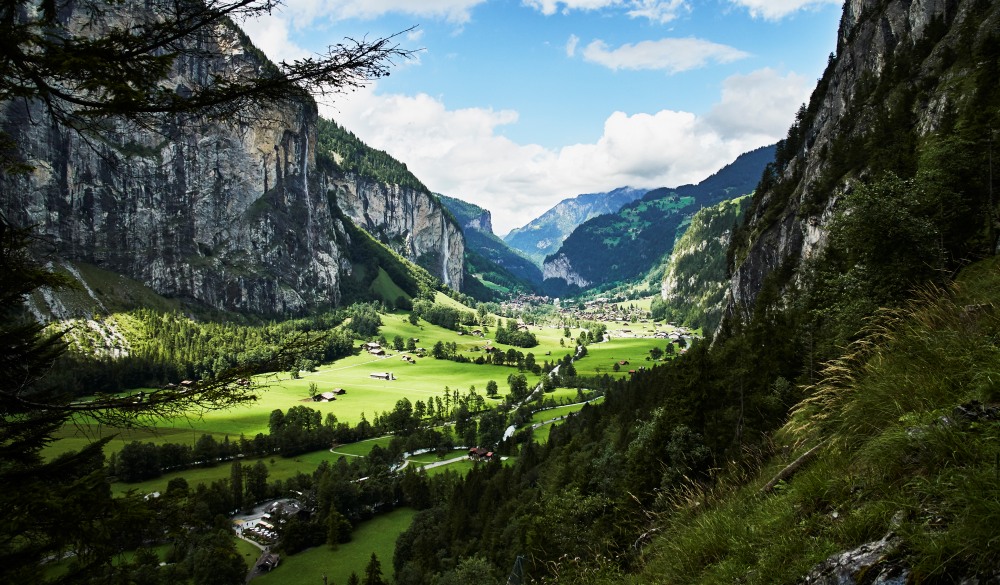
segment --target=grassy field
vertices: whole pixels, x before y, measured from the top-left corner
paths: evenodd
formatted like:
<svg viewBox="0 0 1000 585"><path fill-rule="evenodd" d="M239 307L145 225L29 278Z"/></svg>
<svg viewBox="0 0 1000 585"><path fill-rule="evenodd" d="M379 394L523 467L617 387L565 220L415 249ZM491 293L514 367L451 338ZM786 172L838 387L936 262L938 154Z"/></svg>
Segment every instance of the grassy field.
<svg viewBox="0 0 1000 585"><path fill-rule="evenodd" d="M574 364L578 374L582 376L590 376L607 374L620 377L627 375L629 369L636 369L642 366L651 367L657 362L645 361L649 354L649 350L655 347L665 348L669 341L664 339L640 338L613 338L606 342L589 345L587 356ZM629 361L628 365L621 365L618 373L614 372L613 365L620 361Z"/></svg>
<svg viewBox="0 0 1000 585"><path fill-rule="evenodd" d="M125 430L93 425L83 421L62 429L57 435L59 439L45 448L44 455L50 457L81 448L96 439L112 436L106 451L109 455L132 441L187 444L193 446L201 434L210 434L219 442L267 433L270 412L302 405L336 416L339 421L355 424L364 416L370 421L377 413L391 411L399 399L424 400L443 395L445 387L465 393L472 385L484 396L488 380L496 381L502 395L507 391L507 376L518 372L517 368L420 358L413 365L401 360L401 353L390 349L387 357L376 357L363 352L343 358L293 379L288 373L270 374L254 378L261 388L256 403L236 409L204 413L200 416L166 421L154 428ZM628 369L653 363L644 361L651 346L666 346L666 340L613 337L611 341L590 345L587 357L575 363L580 375L608 374L626 377ZM465 335L420 321L415 325L409 323L407 312L382 314L381 334L391 343L395 336L418 339L417 346L431 349L437 341L455 343L461 353L472 359L481 355L487 339ZM289 459L279 457L265 458L271 480L292 477L299 471L310 472L323 461L333 461L342 456L365 456L376 442L337 446L336 452L320 451ZM562 326L531 326L540 344L536 347L517 351L534 353L538 363L557 360L572 351L581 329L570 328L571 338L565 338ZM130 489L145 493L164 490L171 478L183 477L192 485L228 477L230 464L224 463L212 468L194 468L170 473L156 479L134 484L113 484L114 493L122 493ZM315 383L320 392L339 387L347 392L332 403L320 403L309 400L309 387ZM577 401L576 388L560 388L544 396L560 403ZM372 379L370 373L391 371L397 379L390 381ZM615 375L611 366L618 360L628 360L631 364ZM631 327L637 332L655 325L613 325L614 330ZM540 377L524 371L531 388L540 382ZM461 307L457 302L440 294L438 302ZM390 439L384 438L378 441L384 448ZM505 351L509 346L494 344Z"/></svg>
<svg viewBox="0 0 1000 585"><path fill-rule="evenodd" d="M335 550L327 546L318 547L301 552L295 555L282 557L280 564L274 571L254 579L254 585L283 585L322 584L324 575L330 584L342 585L347 582L352 572L361 578L373 552L378 556L385 581L392 581L392 561L397 537L409 527L416 512L411 509L403 508L374 518L357 526L354 531L352 541L341 545Z"/></svg>

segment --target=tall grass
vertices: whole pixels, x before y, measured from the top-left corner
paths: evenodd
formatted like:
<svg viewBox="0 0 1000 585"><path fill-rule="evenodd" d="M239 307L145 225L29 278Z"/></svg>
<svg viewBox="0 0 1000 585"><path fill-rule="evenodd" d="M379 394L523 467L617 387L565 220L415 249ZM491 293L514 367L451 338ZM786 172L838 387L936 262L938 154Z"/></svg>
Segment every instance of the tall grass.
<svg viewBox="0 0 1000 585"><path fill-rule="evenodd" d="M675 497L661 521L661 536L645 551L638 583L795 583L828 555L880 539L891 530L904 540L897 559L910 569L913 582L946 581L965 576L992 575L1000 564L1000 396L1000 310L993 304L1000 286L1000 262L993 260L976 265L949 289L929 288L903 309L879 313L872 321L864 337L824 369L823 375L777 436L776 443L791 442L794 453L776 456L749 482L737 475L706 490L690 489ZM766 494L759 488L798 454L819 444L818 457Z"/></svg>

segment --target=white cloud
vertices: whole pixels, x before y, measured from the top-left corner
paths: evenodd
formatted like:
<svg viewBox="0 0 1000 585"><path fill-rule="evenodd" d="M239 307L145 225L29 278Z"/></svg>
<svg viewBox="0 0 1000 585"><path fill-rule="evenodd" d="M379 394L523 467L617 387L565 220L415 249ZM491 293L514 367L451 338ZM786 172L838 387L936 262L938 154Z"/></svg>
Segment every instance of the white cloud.
<svg viewBox="0 0 1000 585"><path fill-rule="evenodd" d="M547 15L552 15L558 12L567 14L575 10L590 11L613 8L622 9L630 16L634 18L640 17L662 23L667 23L678 17L681 12L690 11L689 0L523 0L524 5L531 7Z"/></svg>
<svg viewBox="0 0 1000 585"><path fill-rule="evenodd" d="M667 23L677 18L681 12L690 11L690 6L686 0L638 0L632 3L632 8L628 10L627 14L634 18L643 17L655 22L663 23Z"/></svg>
<svg viewBox="0 0 1000 585"><path fill-rule="evenodd" d="M748 9L751 15L756 18L763 18L767 20L779 20L790 14L805 9L819 8L826 5L841 5L843 0L729 0L734 4Z"/></svg>
<svg viewBox="0 0 1000 585"><path fill-rule="evenodd" d="M759 136L784 137L799 107L807 101L814 85L804 77L791 73L783 77L771 68L765 68L746 75L735 75L725 80L720 103L716 104L706 116L706 121L715 128L724 129L726 135L734 138Z"/></svg>
<svg viewBox="0 0 1000 585"><path fill-rule="evenodd" d="M491 210L498 234L524 224L562 199L582 193L604 191L627 185L645 189L699 182L741 154L784 137L799 105L808 97L808 86L799 75L782 75L767 69L726 79L720 100L705 117L682 111L663 110L652 114L615 112L605 120L602 137L593 144L574 144L551 150L534 144L518 144L499 134L503 126L518 122L516 111L475 108L449 110L441 100L424 94L412 96L378 94L373 86L339 100L337 111L321 105L322 114L338 121L371 146L388 152L401 161L433 191L469 201Z"/></svg>
<svg viewBox="0 0 1000 585"><path fill-rule="evenodd" d="M321 18L334 20L351 18L372 19L391 13L433 18L441 18L458 23L468 22L473 8L488 0L305 0L286 0L283 7L278 9L280 13L288 14L298 27L305 26Z"/></svg>
<svg viewBox="0 0 1000 585"><path fill-rule="evenodd" d="M264 52L271 60L278 62L291 60L309 55L308 51L290 40L289 35L290 28L287 19L277 14L272 14L240 23L241 27L253 41L254 45Z"/></svg>
<svg viewBox="0 0 1000 585"><path fill-rule="evenodd" d="M611 49L601 40L594 40L584 48L583 55L586 60L602 65L613 70L625 69L638 70L665 70L671 73L676 73L702 67L710 62L727 63L747 57L747 53L729 46L695 38L666 38L655 41L644 41L634 44L625 44L615 49Z"/></svg>
<svg viewBox="0 0 1000 585"><path fill-rule="evenodd" d="M566 44L566 54L568 57L572 57L575 55L576 49L580 40L576 35L571 35Z"/></svg>

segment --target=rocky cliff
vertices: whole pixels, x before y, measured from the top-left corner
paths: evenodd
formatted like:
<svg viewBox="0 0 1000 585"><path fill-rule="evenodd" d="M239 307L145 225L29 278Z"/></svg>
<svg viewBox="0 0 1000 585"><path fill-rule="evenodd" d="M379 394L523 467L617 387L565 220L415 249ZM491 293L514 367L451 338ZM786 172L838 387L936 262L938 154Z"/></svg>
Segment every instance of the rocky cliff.
<svg viewBox="0 0 1000 585"><path fill-rule="evenodd" d="M336 203L353 222L402 255L418 264L456 290L460 290L463 282L463 261L465 241L461 228L445 211L441 203L429 193L411 188L376 181L352 174L331 179L332 191L335 195Z"/></svg>
<svg viewBox="0 0 1000 585"><path fill-rule="evenodd" d="M976 84L995 67L995 57L989 54L997 36L997 11L991 2L944 0L903 1L849 0L845 5L836 50L808 105L801 109L787 139L779 145L776 163L768 169L731 251L732 275L727 312L744 320L751 316L756 298L768 278L780 271L793 275L824 246L838 201L857 183L886 171L904 173L920 166L921 146L929 136L954 132L956 120L976 118L976 103L987 90ZM780 288L792 283L796 277L781 277Z"/></svg>
<svg viewBox="0 0 1000 585"><path fill-rule="evenodd" d="M1 177L2 211L14 223L34 226L62 258L90 263L141 281L164 296L186 298L218 308L265 314L297 313L311 308L342 303L342 282L353 270L342 251L351 244L340 217L349 217L454 288L460 286L464 242L458 229L428 192L378 182L316 166L316 105L307 97L297 97L250 119L205 121L141 130L112 122L102 134L85 134L51 123L42 104L18 101L1 104L3 129L16 141L32 173ZM204 58L179 58L168 81L179 89L209 83L214 72L265 66L257 53L234 28L218 27ZM80 20L81 27L86 15L71 14L65 18ZM344 214L337 213L334 205L344 205Z"/></svg>

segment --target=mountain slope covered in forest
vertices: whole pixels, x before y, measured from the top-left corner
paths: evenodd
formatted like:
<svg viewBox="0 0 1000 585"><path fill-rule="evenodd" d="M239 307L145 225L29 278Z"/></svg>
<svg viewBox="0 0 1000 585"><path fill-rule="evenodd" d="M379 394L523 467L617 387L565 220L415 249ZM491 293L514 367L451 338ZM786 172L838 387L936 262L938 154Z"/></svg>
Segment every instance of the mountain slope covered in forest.
<svg viewBox="0 0 1000 585"><path fill-rule="evenodd" d="M503 294L507 294L514 291L533 291L541 282L541 271L529 260L493 233L490 212L476 205L455 198L439 195L441 201L462 227L466 242L466 262L468 273L491 289Z"/></svg>
<svg viewBox="0 0 1000 585"><path fill-rule="evenodd" d="M648 190L623 187L609 192L584 194L563 200L545 213L524 226L511 230L503 239L513 248L522 252L540 267L546 257L555 252L563 242L577 226L591 218L616 211L626 204L641 198Z"/></svg>
<svg viewBox="0 0 1000 585"><path fill-rule="evenodd" d="M692 215L700 208L751 193L767 164L773 160L774 146L768 146L746 153L696 185L685 185L674 189L662 188L648 192L640 199L624 206L616 212L595 217L577 227L555 254L547 257L543 266L546 289L554 294L606 285L632 279L646 273L671 252L676 239L682 235Z"/></svg>

